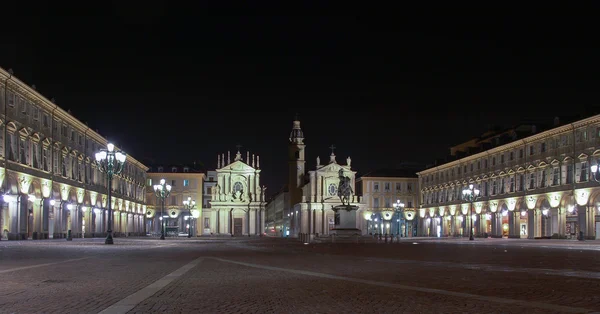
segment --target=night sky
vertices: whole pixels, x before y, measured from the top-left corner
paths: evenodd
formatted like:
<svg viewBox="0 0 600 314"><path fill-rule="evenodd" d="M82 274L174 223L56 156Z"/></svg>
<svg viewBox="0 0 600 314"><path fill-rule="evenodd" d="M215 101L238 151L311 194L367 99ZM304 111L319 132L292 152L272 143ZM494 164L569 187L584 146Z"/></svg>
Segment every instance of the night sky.
<svg viewBox="0 0 600 314"><path fill-rule="evenodd" d="M257 7L217 8L204 4L192 8L155 1L150 5L105 4L92 8L66 6L54 2L29 8L17 8L14 14L3 13L0 67L13 69L16 76L56 102L145 164L203 162L207 168L216 168L216 154L232 150L232 157L238 144L261 156L262 180L273 194L287 181L287 140L295 113L299 115L306 138L308 167L312 170L317 155L326 163L333 143L340 163L351 155L354 169L362 173L382 167L394 167L403 161L430 163L448 153L448 148L483 132L491 125L511 126L526 118L544 118L550 121L556 115L584 112L598 104L600 42L598 36L597 7L556 11L552 14L539 10L515 13L484 10L476 15L464 9L450 10L381 9L379 13L361 8L355 12L342 12L329 8L314 9L311 17L308 10L269 10Z"/></svg>

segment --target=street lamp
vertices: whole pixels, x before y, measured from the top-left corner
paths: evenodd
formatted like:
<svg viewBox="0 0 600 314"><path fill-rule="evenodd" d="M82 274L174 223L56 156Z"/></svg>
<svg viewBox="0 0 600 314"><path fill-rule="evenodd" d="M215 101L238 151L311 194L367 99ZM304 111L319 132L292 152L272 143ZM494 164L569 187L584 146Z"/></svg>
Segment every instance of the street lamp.
<svg viewBox="0 0 600 314"><path fill-rule="evenodd" d="M398 215L397 224L398 222L397 235L400 236L400 230L401 224L400 225L401 216L401 212L403 215L403 212L405 205L404 203L400 202L400 200L396 200L398 201L392 206L394 207L396 212Z"/></svg>
<svg viewBox="0 0 600 314"><path fill-rule="evenodd" d="M113 217L111 200L112 180L114 175L118 175L123 171L126 158L126 154L119 150L115 150L114 144L108 143L107 145L107 149L101 149L95 156L100 172L106 173L108 181L107 186L108 211L107 228L107 236L105 240L105 244L113 244L112 229L112 221Z"/></svg>
<svg viewBox="0 0 600 314"><path fill-rule="evenodd" d="M188 199L183 201L183 203L189 214L188 219L190 222L188 230L188 238L191 238L192 236L192 230L191 232L192 226L192 222L193 218L192 211L191 211L195 206L196 203L194 199L193 201L189 196Z"/></svg>
<svg viewBox="0 0 600 314"><path fill-rule="evenodd" d="M160 239L165 241L164 219L162 219L165 205L165 199L170 196L171 189L171 185L167 184L166 183L165 179L161 179L160 184L156 185L154 185L154 189L156 197L161 200L161 235Z"/></svg>
<svg viewBox="0 0 600 314"><path fill-rule="evenodd" d="M479 189L474 188L474 184L470 184L468 188L463 190L462 192L463 196L463 199L470 203L470 233L469 240L474 240L473 231L473 202L480 198L480 193Z"/></svg>
<svg viewBox="0 0 600 314"><path fill-rule="evenodd" d="M598 177L599 170L599 166L597 162L595 165L591 165L590 169L592 173L592 179L597 182L600 183L600 179Z"/></svg>

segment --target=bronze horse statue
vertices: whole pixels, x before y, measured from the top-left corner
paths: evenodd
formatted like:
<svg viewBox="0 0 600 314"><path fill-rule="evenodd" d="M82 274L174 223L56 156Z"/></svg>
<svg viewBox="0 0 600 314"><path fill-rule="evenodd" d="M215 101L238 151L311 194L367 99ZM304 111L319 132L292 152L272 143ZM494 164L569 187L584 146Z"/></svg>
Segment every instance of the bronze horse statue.
<svg viewBox="0 0 600 314"><path fill-rule="evenodd" d="M343 169L339 169L339 180L338 191L337 193L343 205L350 205L351 199L353 192L351 184L351 180L350 178L343 175Z"/></svg>

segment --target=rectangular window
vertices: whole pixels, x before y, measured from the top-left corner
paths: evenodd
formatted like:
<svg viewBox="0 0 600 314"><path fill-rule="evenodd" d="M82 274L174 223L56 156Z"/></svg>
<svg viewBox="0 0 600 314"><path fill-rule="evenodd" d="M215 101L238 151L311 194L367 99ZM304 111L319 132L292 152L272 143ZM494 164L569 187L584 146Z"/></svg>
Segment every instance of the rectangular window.
<svg viewBox="0 0 600 314"><path fill-rule="evenodd" d="M7 92L8 106L13 107L15 106L15 102L14 97L15 99L15 94L9 90Z"/></svg>
<svg viewBox="0 0 600 314"><path fill-rule="evenodd" d="M517 179L517 191L523 191L524 189L524 175L520 174Z"/></svg>
<svg viewBox="0 0 600 314"><path fill-rule="evenodd" d="M149 178L147 180L147 186L152 186L152 180L153 179Z"/></svg>
<svg viewBox="0 0 600 314"><path fill-rule="evenodd" d="M19 99L20 106L22 114L25 115L27 114L27 102L23 99Z"/></svg>
<svg viewBox="0 0 600 314"><path fill-rule="evenodd" d="M206 217L204 220L204 227L205 229L209 229L210 227L210 218Z"/></svg>
<svg viewBox="0 0 600 314"><path fill-rule="evenodd" d="M395 186L396 186L396 191L401 191L401 183L397 182Z"/></svg>
<svg viewBox="0 0 600 314"><path fill-rule="evenodd" d="M559 177L560 169L556 167L557 168L553 168L553 174L552 185L558 185L559 183Z"/></svg>
<svg viewBox="0 0 600 314"><path fill-rule="evenodd" d="M379 191L379 182L374 182L374 191L377 192Z"/></svg>
<svg viewBox="0 0 600 314"><path fill-rule="evenodd" d="M174 187L177 185L175 184L176 182L176 180L172 180L171 186Z"/></svg>
<svg viewBox="0 0 600 314"><path fill-rule="evenodd" d="M49 126L49 119L48 115L44 114L43 117L43 127L46 128Z"/></svg>
<svg viewBox="0 0 600 314"><path fill-rule="evenodd" d="M412 183L407 183L407 191L410 192L412 191Z"/></svg>
<svg viewBox="0 0 600 314"><path fill-rule="evenodd" d="M531 173L530 175L530 179L529 188L531 190L535 188L535 173Z"/></svg>
<svg viewBox="0 0 600 314"><path fill-rule="evenodd" d="M588 169L587 162L581 162L581 166L580 181L578 182L587 182L588 180Z"/></svg>
<svg viewBox="0 0 600 314"><path fill-rule="evenodd" d="M373 201L374 201L373 203L373 207L375 208L379 208L379 198L374 198Z"/></svg>
<svg viewBox="0 0 600 314"><path fill-rule="evenodd" d="M385 182L384 184L384 188L386 192L389 192L390 190L390 184L389 182Z"/></svg>
<svg viewBox="0 0 600 314"><path fill-rule="evenodd" d="M37 121L38 119L39 121L39 108L35 106L31 106L33 107L33 119Z"/></svg>
<svg viewBox="0 0 600 314"><path fill-rule="evenodd" d="M189 180L183 180L183 186L189 186Z"/></svg>

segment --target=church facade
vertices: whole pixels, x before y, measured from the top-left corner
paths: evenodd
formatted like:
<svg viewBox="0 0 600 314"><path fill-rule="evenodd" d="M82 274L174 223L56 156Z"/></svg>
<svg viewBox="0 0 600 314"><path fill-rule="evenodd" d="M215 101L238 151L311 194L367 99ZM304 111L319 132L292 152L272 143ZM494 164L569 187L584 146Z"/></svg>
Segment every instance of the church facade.
<svg viewBox="0 0 600 314"><path fill-rule="evenodd" d="M287 201L283 210L283 214L288 225L286 229L291 237L297 237L303 234L309 235L309 240L321 236L328 236L339 223L339 218L333 208L343 205L337 189L346 182L351 192L344 205L358 206L358 210L352 212L355 217L356 228L363 230L364 219L360 218L365 209L359 196L355 195L356 188L356 171L351 170L351 157L346 158L346 164L338 163L332 147L332 152L327 163L322 165L319 156L316 161L316 168L306 171L304 135L300 125L300 121L295 120L290 134L288 146L288 157L289 177Z"/></svg>
<svg viewBox="0 0 600 314"><path fill-rule="evenodd" d="M211 192L210 208L203 208L201 229L204 234L236 236L254 236L263 234L265 227L265 197L266 187L260 185L260 161L259 156L251 155L248 151L244 162L239 148L232 163L229 151L225 160L225 153L218 156L217 161L216 178L217 182Z"/></svg>

